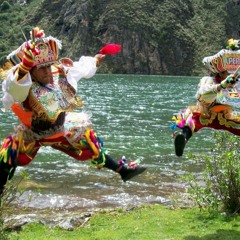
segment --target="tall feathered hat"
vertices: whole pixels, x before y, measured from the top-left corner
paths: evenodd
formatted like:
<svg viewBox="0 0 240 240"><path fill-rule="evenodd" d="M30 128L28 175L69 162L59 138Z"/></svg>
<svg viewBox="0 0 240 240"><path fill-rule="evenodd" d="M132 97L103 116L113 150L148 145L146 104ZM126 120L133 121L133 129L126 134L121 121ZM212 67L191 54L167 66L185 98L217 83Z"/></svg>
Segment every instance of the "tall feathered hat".
<svg viewBox="0 0 240 240"><path fill-rule="evenodd" d="M206 68L208 68L211 72L216 73L227 71L232 74L240 65L240 52L238 44L240 40L229 39L228 42L226 49L223 49L216 54L212 56L205 57L202 61Z"/></svg>
<svg viewBox="0 0 240 240"><path fill-rule="evenodd" d="M35 27L30 33L31 40L25 42L18 48L8 55L7 58L13 65L15 65L19 64L22 60L23 54L24 54L24 50L29 43L35 45L35 48L40 50L40 54L35 55L34 60L34 66L42 66L51 64L55 63L58 59L59 48L60 50L62 46L61 41L51 36L47 37L45 37L45 35L44 30L41 30L37 27Z"/></svg>

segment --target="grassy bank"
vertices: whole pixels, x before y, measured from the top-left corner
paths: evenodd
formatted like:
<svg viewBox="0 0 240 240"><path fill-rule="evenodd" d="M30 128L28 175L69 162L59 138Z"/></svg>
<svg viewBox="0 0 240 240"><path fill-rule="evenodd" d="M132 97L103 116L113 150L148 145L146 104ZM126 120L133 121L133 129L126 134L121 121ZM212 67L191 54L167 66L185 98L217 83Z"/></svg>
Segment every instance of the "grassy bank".
<svg viewBox="0 0 240 240"><path fill-rule="evenodd" d="M19 232L11 232L7 234L10 240L41 240L45 239L50 240L62 240L66 239L89 240L116 240L120 239L133 240L176 240L180 239L189 240L235 240L240 239L240 216L226 216L222 214L210 214L207 212L200 212L199 209L176 209L172 210L165 206L157 205L149 205L133 209L130 211L121 210L107 211L103 211L96 214L90 219L88 226L76 229L73 231L64 231L58 228L50 228L39 224L33 223L25 225Z"/></svg>

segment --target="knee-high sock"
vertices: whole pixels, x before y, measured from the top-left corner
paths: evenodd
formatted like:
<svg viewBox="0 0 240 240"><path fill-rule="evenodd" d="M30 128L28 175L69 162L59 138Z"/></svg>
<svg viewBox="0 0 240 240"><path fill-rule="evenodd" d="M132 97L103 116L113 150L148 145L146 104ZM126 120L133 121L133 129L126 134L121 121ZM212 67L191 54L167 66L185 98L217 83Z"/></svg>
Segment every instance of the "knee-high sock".
<svg viewBox="0 0 240 240"><path fill-rule="evenodd" d="M116 172L119 172L120 168L120 164L112 159L110 156L105 154L105 158L106 157L104 168L105 167L112 170Z"/></svg>
<svg viewBox="0 0 240 240"><path fill-rule="evenodd" d="M184 136L186 139L186 140L190 140L188 139L192 136L192 132L191 129L187 126L186 126L182 128L182 132Z"/></svg>

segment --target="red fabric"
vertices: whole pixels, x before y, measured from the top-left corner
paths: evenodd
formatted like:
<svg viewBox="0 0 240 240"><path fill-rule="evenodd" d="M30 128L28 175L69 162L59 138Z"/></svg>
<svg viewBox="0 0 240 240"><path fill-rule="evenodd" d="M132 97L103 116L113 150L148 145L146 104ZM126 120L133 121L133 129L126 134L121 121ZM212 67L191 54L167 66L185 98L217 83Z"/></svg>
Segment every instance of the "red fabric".
<svg viewBox="0 0 240 240"><path fill-rule="evenodd" d="M84 161L92 159L93 154L94 155L92 151L88 149L83 149L81 155L78 154L74 151L72 151L68 150L61 146L55 145L57 146L53 145L52 148L53 148L62 152L63 152L77 160L82 161Z"/></svg>
<svg viewBox="0 0 240 240"><path fill-rule="evenodd" d="M220 124L217 117L212 121L213 122L207 125L202 125L200 122L199 117L200 119L200 114L198 113L193 113L193 119L195 123L195 128L194 132L196 132L200 130L200 129L205 127L210 128L216 129L219 130L225 130L230 132L234 134L235 135L240 136L240 129L236 129L231 127L227 127L224 125L220 125Z"/></svg>
<svg viewBox="0 0 240 240"><path fill-rule="evenodd" d="M110 44L108 44L101 49L100 49L99 53L102 54L115 54L120 52L121 50L121 45L116 44L112 43Z"/></svg>
<svg viewBox="0 0 240 240"><path fill-rule="evenodd" d="M94 154L90 149L83 149L81 155L78 154L78 150L75 150L72 146L67 140L64 136L63 134L57 134L49 138L47 138L36 141L34 148L35 148L34 152L31 156L27 156L29 155L23 153L19 153L18 158L18 165L20 166L24 166L28 164L33 160L42 144L44 145L48 145L55 149L65 153L70 156L77 160L82 161L90 160Z"/></svg>
<svg viewBox="0 0 240 240"><path fill-rule="evenodd" d="M81 155L79 155L68 141L63 135L61 136L56 135L55 139L54 136L50 138L41 139L40 142L43 143L57 143L55 144L50 144L51 147L58 150L63 152L76 159L77 160L83 161L91 159L94 154L93 153L90 149L83 149ZM69 147L69 149L66 148ZM62 144L59 144L60 143Z"/></svg>
<svg viewBox="0 0 240 240"><path fill-rule="evenodd" d="M18 166L23 166L27 165L32 161L34 157L29 157L29 156L25 154L19 153L17 162L18 164ZM37 154L37 151L36 152Z"/></svg>

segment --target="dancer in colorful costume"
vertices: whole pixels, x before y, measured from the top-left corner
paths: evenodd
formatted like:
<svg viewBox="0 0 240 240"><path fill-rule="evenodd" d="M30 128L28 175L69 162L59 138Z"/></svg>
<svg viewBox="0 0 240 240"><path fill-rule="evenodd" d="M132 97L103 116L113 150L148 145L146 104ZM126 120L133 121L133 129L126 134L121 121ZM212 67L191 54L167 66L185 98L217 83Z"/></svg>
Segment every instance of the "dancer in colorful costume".
<svg viewBox="0 0 240 240"><path fill-rule="evenodd" d="M7 77L2 83L3 95L2 101L6 110L11 109L20 120L21 122L14 130L13 134L5 139L0 150L0 193L2 192L7 181L13 177L16 167L29 164L35 157L41 146L49 146L67 154L77 160L84 161L90 159L92 164L99 168L105 167L119 173L124 182L143 172L147 168L138 166L136 162L114 161L105 151L103 147L103 143L93 130L90 115L86 112L72 112L77 108L81 108L83 104L81 100L77 97L77 84L80 79L92 77L96 72L98 64L104 59L105 55L99 53L94 57L82 56L76 63L66 57L58 61L58 52L61 47L61 42L57 39L51 36L45 37L44 31L35 27L31 33L31 40L25 42L16 50L7 57L14 66L10 69Z"/></svg>
<svg viewBox="0 0 240 240"><path fill-rule="evenodd" d="M182 156L186 144L192 135L202 128L206 127L221 130L226 130L236 135L240 135L240 81L238 81L239 68L240 64L240 52L238 44L239 40L229 39L227 49L223 49L213 56L208 56L203 59L203 63L210 72L210 75L202 78L199 83L196 95L197 101L197 105L190 106L172 117L176 123L171 125L172 130L175 131L176 127L180 128L182 132L177 134L174 132L173 136L174 138L175 152L177 156Z"/></svg>

